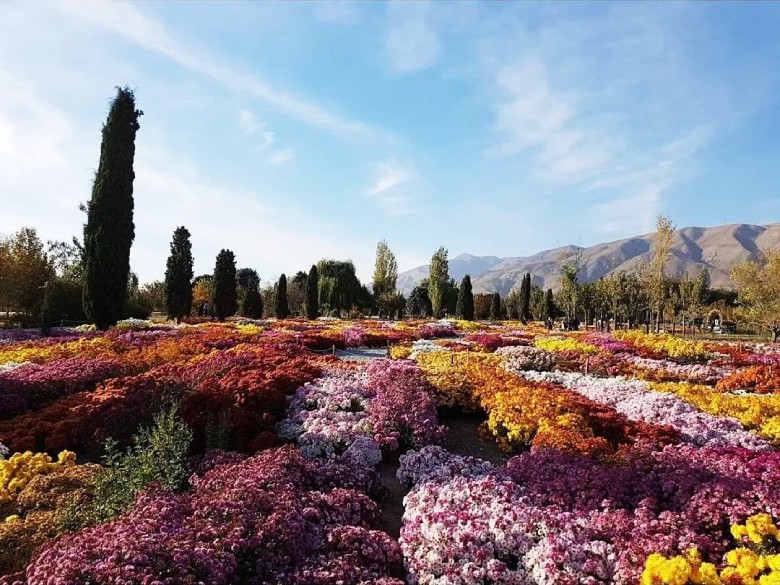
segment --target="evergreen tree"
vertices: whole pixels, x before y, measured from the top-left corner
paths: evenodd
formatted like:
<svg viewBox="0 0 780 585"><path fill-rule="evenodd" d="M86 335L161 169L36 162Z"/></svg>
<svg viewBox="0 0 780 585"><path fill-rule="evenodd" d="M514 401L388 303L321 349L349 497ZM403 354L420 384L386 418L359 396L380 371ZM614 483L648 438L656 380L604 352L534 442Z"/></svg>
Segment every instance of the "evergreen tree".
<svg viewBox="0 0 780 585"><path fill-rule="evenodd" d="M406 304L406 309L408 314L414 317L429 317L433 314L430 300L428 296L428 289L427 284L421 283L412 290Z"/></svg>
<svg viewBox="0 0 780 585"><path fill-rule="evenodd" d="M527 321L531 316L531 277L530 273L526 273L522 280L520 292L520 297L519 318L523 321Z"/></svg>
<svg viewBox="0 0 780 585"><path fill-rule="evenodd" d="M462 280L459 290L457 304L455 313L458 318L471 321L474 317L474 297L473 297L471 280L469 275L465 275Z"/></svg>
<svg viewBox="0 0 780 585"><path fill-rule="evenodd" d="M237 310L237 286L235 256L232 251L224 249L217 256L213 279L213 300L215 307L217 317L220 321L224 321L226 317L233 316Z"/></svg>
<svg viewBox="0 0 780 585"><path fill-rule="evenodd" d="M191 281L194 275L192 249L190 238L190 234L186 228L182 226L175 230L171 244L171 252L167 262L165 277L165 309L169 319L176 319L177 321L190 314L192 307L193 294Z"/></svg>
<svg viewBox="0 0 780 585"><path fill-rule="evenodd" d="M501 298L499 292L494 292L491 302L490 309L490 320L498 320L501 314Z"/></svg>
<svg viewBox="0 0 780 585"><path fill-rule="evenodd" d="M139 127L138 119L143 113L135 108L135 98L132 90L126 87L118 89L103 129L100 159L93 186L91 199L87 206L87 222L84 228L85 281L83 299L85 312L100 330L104 330L116 323L124 307L126 301L130 251L134 236L133 211L133 196L135 137Z"/></svg>
<svg viewBox="0 0 780 585"><path fill-rule="evenodd" d="M308 275L306 286L306 306L305 304L306 315L308 319L317 319L319 312L319 279L317 265L312 265Z"/></svg>
<svg viewBox="0 0 780 585"><path fill-rule="evenodd" d="M285 274L282 274L278 282L275 297L275 316L279 319L283 319L289 316L289 310L287 292L287 282Z"/></svg>
<svg viewBox="0 0 780 585"><path fill-rule="evenodd" d="M430 300L434 316L440 316L442 312L446 309L446 290L449 282L448 265L448 252L446 248L441 247L434 253L429 267L428 290L428 296Z"/></svg>
<svg viewBox="0 0 780 585"><path fill-rule="evenodd" d="M262 318L264 307L262 297L256 285L254 285L246 290L242 310L242 315L254 319L258 319Z"/></svg>
<svg viewBox="0 0 780 585"><path fill-rule="evenodd" d="M551 288L546 291L544 299L544 319L551 318L555 319L556 315L556 309L554 301L554 296Z"/></svg>

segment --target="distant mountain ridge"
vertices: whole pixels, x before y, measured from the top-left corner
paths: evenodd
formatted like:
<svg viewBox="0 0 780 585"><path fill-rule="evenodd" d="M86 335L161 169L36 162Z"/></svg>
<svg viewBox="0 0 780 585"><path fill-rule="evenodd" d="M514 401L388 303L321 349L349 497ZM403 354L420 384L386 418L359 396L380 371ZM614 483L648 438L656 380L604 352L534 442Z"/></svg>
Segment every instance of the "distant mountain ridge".
<svg viewBox="0 0 780 585"><path fill-rule="evenodd" d="M580 281L591 282L614 271L631 270L639 263L649 258L654 234L650 233L584 248L571 245L540 252L531 256L501 258L493 256L478 256L463 254L449 259L449 275L459 283L465 274L470 274L474 292L499 292L503 296L520 283L523 274L530 271L533 283L545 288L557 288L561 250L571 254L581 250L581 264ZM687 227L675 231L671 258L667 267L668 275L678 277L690 270L695 273L705 267L709 270L712 287L732 288L729 272L733 266L749 258L755 258L759 251L780 248L780 223L766 225L736 224L705 228L701 227ZM398 274L398 287L406 294L424 278L428 277L428 264Z"/></svg>

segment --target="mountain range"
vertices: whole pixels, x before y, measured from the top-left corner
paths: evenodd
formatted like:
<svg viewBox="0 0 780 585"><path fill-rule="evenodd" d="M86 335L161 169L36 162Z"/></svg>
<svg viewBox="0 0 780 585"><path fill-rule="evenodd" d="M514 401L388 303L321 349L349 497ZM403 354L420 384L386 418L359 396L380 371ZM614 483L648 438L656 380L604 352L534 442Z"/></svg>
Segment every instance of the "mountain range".
<svg viewBox="0 0 780 585"><path fill-rule="evenodd" d="M478 256L463 254L449 259L449 274L458 284L465 274L470 274L474 293L498 292L503 296L520 283L523 274L530 272L533 283L543 288L557 288L561 256L581 253L580 282L591 282L614 271L631 271L640 263L649 259L655 234L652 233L587 247L570 245L544 251L525 257ZM672 255L667 266L668 276L681 277L687 270L694 274L706 267L709 271L711 288L732 288L729 272L733 266L749 258L756 258L760 251L780 247L780 223L766 225L734 224L712 227L688 227L676 230L673 242ZM398 288L407 295L424 278L428 276L428 264L398 274Z"/></svg>

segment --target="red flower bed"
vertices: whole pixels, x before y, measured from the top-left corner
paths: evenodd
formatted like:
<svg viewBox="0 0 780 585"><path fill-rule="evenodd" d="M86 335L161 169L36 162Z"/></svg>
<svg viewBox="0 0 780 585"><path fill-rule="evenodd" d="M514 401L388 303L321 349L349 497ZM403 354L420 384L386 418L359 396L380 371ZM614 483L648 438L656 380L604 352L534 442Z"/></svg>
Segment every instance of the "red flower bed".
<svg viewBox="0 0 780 585"><path fill-rule="evenodd" d="M64 449L93 449L108 436L124 441L160 408L165 398L181 399L181 412L185 419L202 436L209 416L225 414L231 425L231 438L238 447L247 448L252 440L264 433L272 431L274 423L284 404L284 396L304 383L321 375L321 359L295 347L276 348L263 346L217 353L182 364L162 365L140 375L113 379L101 385L93 392L79 392L61 399L37 411L0 423L0 441L15 451L29 450L54 452Z"/></svg>

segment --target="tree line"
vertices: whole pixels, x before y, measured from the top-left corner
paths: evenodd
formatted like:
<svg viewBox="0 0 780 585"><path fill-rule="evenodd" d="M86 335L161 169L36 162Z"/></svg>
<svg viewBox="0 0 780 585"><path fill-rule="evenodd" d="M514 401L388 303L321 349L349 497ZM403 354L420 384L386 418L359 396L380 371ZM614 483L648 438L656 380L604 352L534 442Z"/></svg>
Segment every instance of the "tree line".
<svg viewBox="0 0 780 585"><path fill-rule="evenodd" d="M454 316L465 320L508 319L549 321L563 316L564 322L629 328L640 325L656 331L680 324L683 333L701 321L704 308L715 300L735 306L734 313L747 324L770 331L775 341L780 334L780 250L770 251L736 266L731 273L737 292L710 290L707 269L675 279L666 276L675 229L669 218L659 216L650 257L631 271L614 271L594 282L580 282L581 258L578 253L561 256L557 291L541 289L527 272L504 299L499 293L473 293L470 275L465 275L458 285L449 275L448 249L440 246L431 257L428 276L406 296L397 290L398 269L396 257L385 240L378 243L371 289L359 281L352 260L323 259L288 279L284 273L273 283L262 286L257 270L237 267L235 254L227 248L218 253L212 274L194 277L191 235L183 225L173 232L164 280L141 285L129 265L130 251L135 236L133 196L135 141L143 112L137 109L132 89L121 86L112 102L102 132L100 156L89 202L81 207L87 217L81 241L43 243L33 228L24 228L9 237L0 237L0 308L6 312L6 321L47 326L58 321L91 321L104 330L126 316L144 318L154 311L164 312L170 319L179 320L195 315L223 320L236 314L250 318L299 316L313 319L322 316L350 317L376 315L386 318Z"/></svg>

